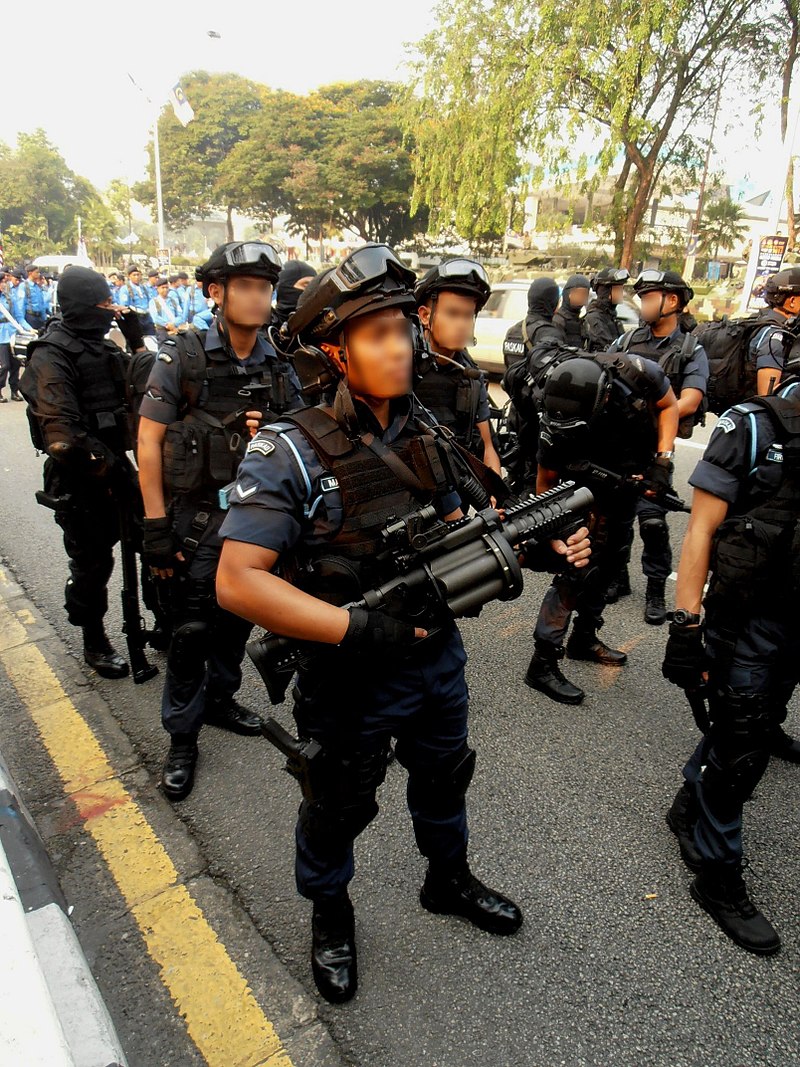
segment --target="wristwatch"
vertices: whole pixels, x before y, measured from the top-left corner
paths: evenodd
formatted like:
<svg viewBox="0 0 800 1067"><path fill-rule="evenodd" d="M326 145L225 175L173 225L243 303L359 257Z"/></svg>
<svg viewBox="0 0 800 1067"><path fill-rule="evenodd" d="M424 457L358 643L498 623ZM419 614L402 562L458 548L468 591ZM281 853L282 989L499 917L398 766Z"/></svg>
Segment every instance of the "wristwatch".
<svg viewBox="0 0 800 1067"><path fill-rule="evenodd" d="M679 627L692 626L696 626L700 624L702 616L698 613L692 613L684 609L678 609L673 612L672 619L673 623Z"/></svg>
<svg viewBox="0 0 800 1067"><path fill-rule="evenodd" d="M658 451L656 454L656 458L664 458L669 460L673 460L675 455L674 451Z"/></svg>

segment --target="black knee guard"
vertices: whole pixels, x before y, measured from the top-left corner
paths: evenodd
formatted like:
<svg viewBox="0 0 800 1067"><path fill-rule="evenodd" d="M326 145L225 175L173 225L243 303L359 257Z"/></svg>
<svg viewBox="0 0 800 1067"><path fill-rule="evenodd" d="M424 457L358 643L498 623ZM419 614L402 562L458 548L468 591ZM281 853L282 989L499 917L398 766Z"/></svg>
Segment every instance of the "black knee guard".
<svg viewBox="0 0 800 1067"><path fill-rule="evenodd" d="M207 650L208 628L206 623L198 621L185 623L176 629L169 647L167 669L177 682L190 682L204 672Z"/></svg>
<svg viewBox="0 0 800 1067"><path fill-rule="evenodd" d="M641 519L639 526L640 535L647 550L653 552L660 552L669 546L669 529L665 518L661 516L652 516Z"/></svg>
<svg viewBox="0 0 800 1067"><path fill-rule="evenodd" d="M397 758L409 771L409 788L413 789L415 802L425 807L434 806L439 809L452 807L455 811L463 804L466 793L474 775L476 760L476 752L465 743L459 749L443 758L437 765L422 767L404 759L402 743L397 744Z"/></svg>
<svg viewBox="0 0 800 1067"><path fill-rule="evenodd" d="M304 800L300 810L300 828L317 849L338 849L353 842L376 816L379 809L376 799L376 792L385 779L389 747L388 740L383 746L351 756L340 756L325 751L318 779L315 783L315 798Z"/></svg>
<svg viewBox="0 0 800 1067"><path fill-rule="evenodd" d="M703 775L704 793L717 796L722 804L739 807L749 799L765 771L769 760L769 739L772 714L770 694L743 695L729 692L722 694L714 694L709 702L712 721L710 758Z"/></svg>

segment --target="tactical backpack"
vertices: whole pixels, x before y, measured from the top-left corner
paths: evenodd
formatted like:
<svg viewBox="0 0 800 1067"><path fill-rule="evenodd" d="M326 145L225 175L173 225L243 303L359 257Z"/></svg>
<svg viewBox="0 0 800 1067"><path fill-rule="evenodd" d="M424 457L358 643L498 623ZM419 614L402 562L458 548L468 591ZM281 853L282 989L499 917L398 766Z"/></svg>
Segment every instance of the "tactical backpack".
<svg viewBox="0 0 800 1067"><path fill-rule="evenodd" d="M744 318L731 319L726 316L719 320L700 324L695 329L693 335L706 351L710 370L707 392L708 410L717 415L721 415L731 407L756 394L757 390L756 373L756 349L768 332L786 332L786 328L773 323L766 323L756 315Z"/></svg>

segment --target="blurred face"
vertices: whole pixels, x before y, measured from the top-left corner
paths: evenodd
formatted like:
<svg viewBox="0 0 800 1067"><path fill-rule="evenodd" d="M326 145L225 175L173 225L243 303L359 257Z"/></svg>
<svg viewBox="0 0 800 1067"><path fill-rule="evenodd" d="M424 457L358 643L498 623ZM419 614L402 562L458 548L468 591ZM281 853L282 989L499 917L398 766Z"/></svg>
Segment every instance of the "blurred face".
<svg viewBox="0 0 800 1067"><path fill-rule="evenodd" d="M161 298L165 298L168 292L169 287L167 283L157 286L158 293Z"/></svg>
<svg viewBox="0 0 800 1067"><path fill-rule="evenodd" d="M243 328L259 328L268 321L271 308L273 285L267 279L243 276L234 276L228 280L226 284L212 283L209 287L209 292L215 303L224 309L224 317L229 324Z"/></svg>
<svg viewBox="0 0 800 1067"><path fill-rule="evenodd" d="M640 296L641 316L644 322L654 324L663 316L679 313L680 309L680 301L675 293L663 293L659 291L650 291Z"/></svg>
<svg viewBox="0 0 800 1067"><path fill-rule="evenodd" d="M800 313L800 295L795 295L793 294L786 299L781 309L786 313L793 316Z"/></svg>
<svg viewBox="0 0 800 1067"><path fill-rule="evenodd" d="M624 284L619 284L611 287L610 292L610 302L615 305L620 304L624 298Z"/></svg>
<svg viewBox="0 0 800 1067"><path fill-rule="evenodd" d="M589 298L589 288L576 288L571 290L570 290L568 295L570 306L574 309L578 309L586 306Z"/></svg>
<svg viewBox="0 0 800 1067"><path fill-rule="evenodd" d="M134 271L129 274L129 279L132 284L139 285L142 279L141 271Z"/></svg>
<svg viewBox="0 0 800 1067"><path fill-rule="evenodd" d="M458 351L468 346L473 341L476 311L476 301L474 297L461 293L441 291L433 305L424 305L419 308L420 319L424 328L429 331L432 347L439 351Z"/></svg>
<svg viewBox="0 0 800 1067"><path fill-rule="evenodd" d="M356 395L383 400L404 396L410 392L412 381L413 351L410 323L398 308L388 308L356 319L346 327L344 355L336 346L326 345L322 346L343 371L352 392Z"/></svg>
<svg viewBox="0 0 800 1067"><path fill-rule="evenodd" d="M38 268L28 272L28 278L32 283L37 283L42 279Z"/></svg>

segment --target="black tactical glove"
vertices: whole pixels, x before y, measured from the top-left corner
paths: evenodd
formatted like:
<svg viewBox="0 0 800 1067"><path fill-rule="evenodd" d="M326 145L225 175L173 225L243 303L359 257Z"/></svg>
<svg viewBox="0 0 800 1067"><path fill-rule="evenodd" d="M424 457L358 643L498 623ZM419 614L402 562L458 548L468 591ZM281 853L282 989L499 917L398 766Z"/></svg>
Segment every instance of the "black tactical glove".
<svg viewBox="0 0 800 1067"><path fill-rule="evenodd" d="M170 519L166 517L159 518L145 518L143 526L143 538L142 559L145 564L157 570L172 569L175 565L175 555L176 547Z"/></svg>
<svg viewBox="0 0 800 1067"><path fill-rule="evenodd" d="M656 492L660 490L670 490L672 487L672 479L674 468L673 462L665 457L656 457L645 476L645 480L651 483L653 488Z"/></svg>
<svg viewBox="0 0 800 1067"><path fill-rule="evenodd" d="M669 629L669 634L662 666L662 673L665 678L682 689L689 691L699 689L704 683L702 675L707 668L706 656L702 626L679 626L672 622Z"/></svg>
<svg viewBox="0 0 800 1067"><path fill-rule="evenodd" d="M116 322L128 345L130 352L134 353L144 348L144 337L139 315L132 311L125 313L120 313Z"/></svg>
<svg viewBox="0 0 800 1067"><path fill-rule="evenodd" d="M339 647L351 651L399 651L411 645L415 638L415 625L398 620L379 611L349 608L350 623Z"/></svg>

